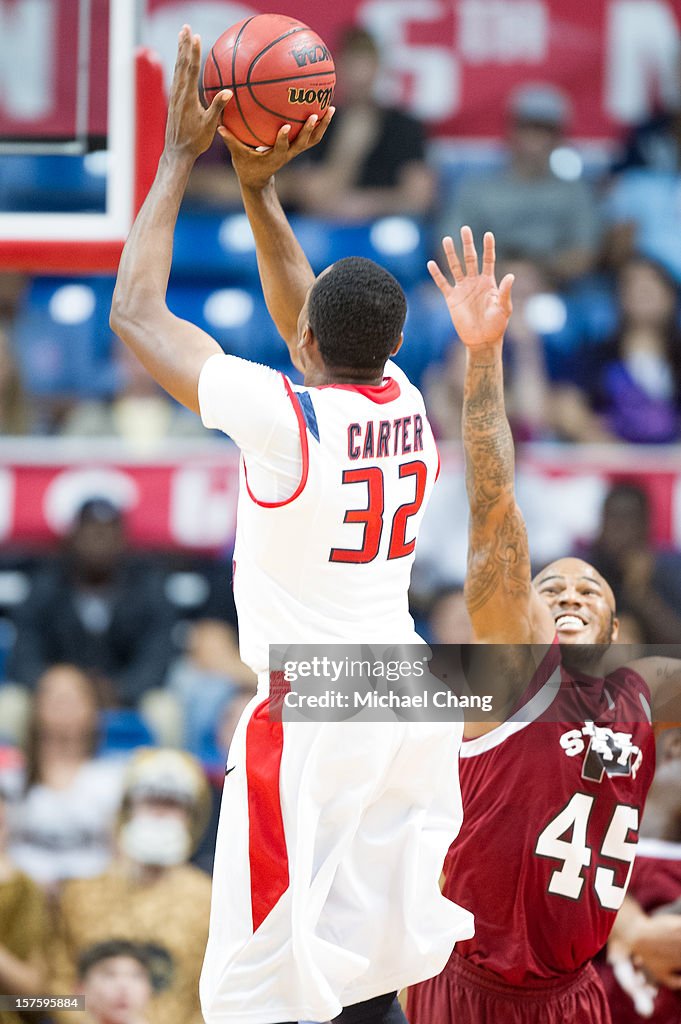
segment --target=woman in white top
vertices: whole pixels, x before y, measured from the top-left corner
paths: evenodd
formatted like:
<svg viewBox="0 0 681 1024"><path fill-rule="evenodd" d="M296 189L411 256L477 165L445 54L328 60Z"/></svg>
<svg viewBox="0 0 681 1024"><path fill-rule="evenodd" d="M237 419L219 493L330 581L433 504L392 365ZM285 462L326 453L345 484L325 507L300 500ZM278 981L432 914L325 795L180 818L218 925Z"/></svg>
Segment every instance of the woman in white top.
<svg viewBox="0 0 681 1024"><path fill-rule="evenodd" d="M124 763L118 760L94 760L99 738L99 707L95 688L87 675L74 665L51 666L38 682L27 739L24 776L19 789L24 793L12 808L10 850L13 862L40 884L51 888L65 878L96 876L107 868L112 855L113 829L121 797L121 779Z"/></svg>

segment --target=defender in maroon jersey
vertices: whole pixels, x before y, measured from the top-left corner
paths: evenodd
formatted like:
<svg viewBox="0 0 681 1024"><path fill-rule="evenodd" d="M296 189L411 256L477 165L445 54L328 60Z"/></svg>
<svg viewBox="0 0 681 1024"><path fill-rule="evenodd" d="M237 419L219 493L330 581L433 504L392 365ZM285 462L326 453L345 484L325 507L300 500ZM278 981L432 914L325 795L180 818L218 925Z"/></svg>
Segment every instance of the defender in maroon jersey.
<svg viewBox="0 0 681 1024"><path fill-rule="evenodd" d="M669 719L678 718L681 662L660 658L642 658L603 677L602 660L618 629L614 597L608 584L593 567L576 558L560 559L532 579L525 525L514 495L514 448L503 402L502 339L511 311L511 275L495 285L493 235L486 234L481 274L470 228L462 228L465 273L449 237L443 242L454 286L432 261L428 268L446 300L458 334L467 349L463 425L467 488L471 513L466 598L477 642L508 645L504 674L511 694L523 695L513 715L502 723L467 723L460 770L465 822L445 864L445 893L474 912L475 938L458 943L443 974L410 990L408 1008L411 1024L609 1024L610 1016L602 986L590 962L606 940L625 895L633 863L641 814L654 769L654 742L650 712L672 707ZM536 644L550 648L536 666Z"/></svg>

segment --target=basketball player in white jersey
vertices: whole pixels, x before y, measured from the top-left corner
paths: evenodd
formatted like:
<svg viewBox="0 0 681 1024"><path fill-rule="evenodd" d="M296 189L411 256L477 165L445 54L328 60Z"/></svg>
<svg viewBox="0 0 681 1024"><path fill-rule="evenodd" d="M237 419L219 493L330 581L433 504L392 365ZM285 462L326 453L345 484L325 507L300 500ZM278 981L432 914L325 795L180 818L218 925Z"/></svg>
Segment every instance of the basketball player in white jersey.
<svg viewBox="0 0 681 1024"><path fill-rule="evenodd" d="M457 939L473 935L472 915L441 896L438 883L444 857L462 821L456 768L462 728L458 723L283 722L271 713L269 645L305 643L419 644L408 609L407 592L417 533L437 473L438 457L420 393L390 360L401 344L407 303L394 277L367 259L340 260L316 279L279 206L272 175L279 167L321 138L329 121L310 120L290 146L285 126L269 153L252 152L219 128L231 151L254 236L266 302L306 386L295 389L286 377L266 367L223 354L216 342L197 327L172 316L165 303L175 221L193 162L211 143L229 93L220 93L206 112L197 99L201 44L185 25L180 36L164 149L155 181L124 248L113 301L111 325L167 392L233 438L242 453L235 564L235 586L242 657L259 676L258 694L244 712L231 746L216 853L210 934L200 986L206 1024L277 1024L300 1021L387 1024L404 1021L395 991L440 972Z"/></svg>

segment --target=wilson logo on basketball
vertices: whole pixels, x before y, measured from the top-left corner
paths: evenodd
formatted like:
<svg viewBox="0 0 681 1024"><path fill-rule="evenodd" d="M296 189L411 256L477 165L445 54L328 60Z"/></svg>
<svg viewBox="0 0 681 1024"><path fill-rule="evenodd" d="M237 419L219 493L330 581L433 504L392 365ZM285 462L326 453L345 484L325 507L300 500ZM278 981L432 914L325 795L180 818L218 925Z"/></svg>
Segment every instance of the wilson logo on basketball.
<svg viewBox="0 0 681 1024"><path fill-rule="evenodd" d="M333 89L329 88L315 89L309 89L290 87L288 91L288 99L290 103L305 105L314 103L318 103L321 110L327 109L333 94Z"/></svg>
<svg viewBox="0 0 681 1024"><path fill-rule="evenodd" d="M323 45L317 44L310 47L303 47L290 51L299 67L303 67L307 64L313 64L324 61L331 61L331 56L329 50Z"/></svg>

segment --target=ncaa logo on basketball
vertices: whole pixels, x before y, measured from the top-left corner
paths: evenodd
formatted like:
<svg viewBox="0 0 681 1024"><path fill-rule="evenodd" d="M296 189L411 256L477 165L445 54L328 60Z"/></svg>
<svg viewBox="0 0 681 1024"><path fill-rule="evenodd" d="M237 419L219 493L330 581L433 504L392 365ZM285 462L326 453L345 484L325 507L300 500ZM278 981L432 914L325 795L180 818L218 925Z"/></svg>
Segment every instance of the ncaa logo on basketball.
<svg viewBox="0 0 681 1024"><path fill-rule="evenodd" d="M288 101L292 103L308 105L317 102L322 110L327 108L331 100L333 93L333 89L329 88L317 89L309 89L290 87L288 91Z"/></svg>
<svg viewBox="0 0 681 1024"><path fill-rule="evenodd" d="M301 47L290 51L295 60L298 67L303 67L307 65L325 61L331 61L331 56L329 51L323 44L317 44L311 47Z"/></svg>

